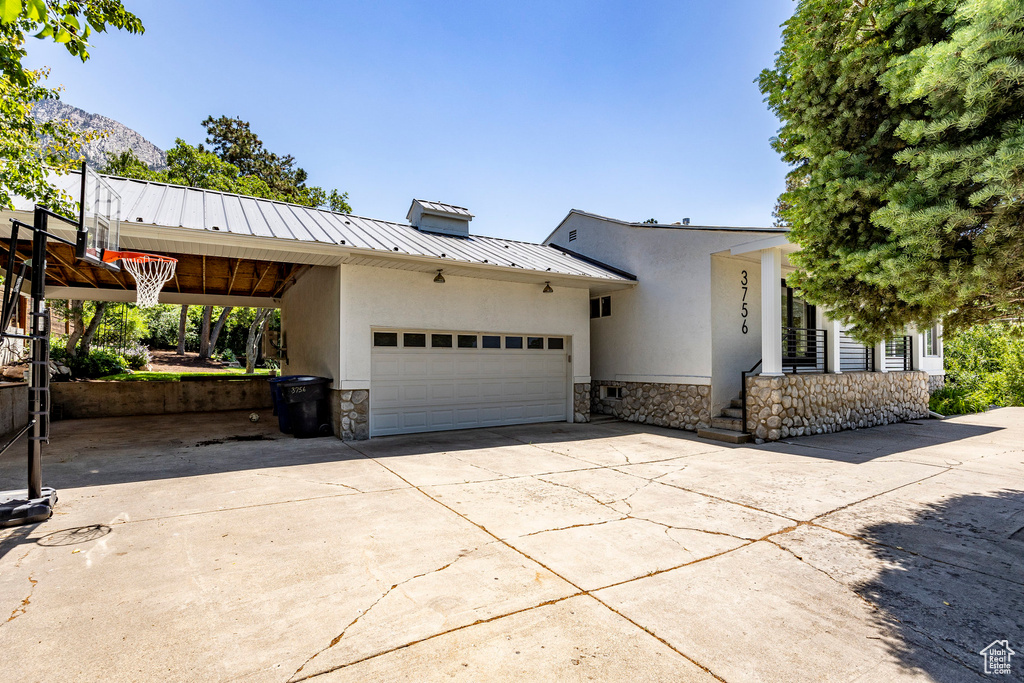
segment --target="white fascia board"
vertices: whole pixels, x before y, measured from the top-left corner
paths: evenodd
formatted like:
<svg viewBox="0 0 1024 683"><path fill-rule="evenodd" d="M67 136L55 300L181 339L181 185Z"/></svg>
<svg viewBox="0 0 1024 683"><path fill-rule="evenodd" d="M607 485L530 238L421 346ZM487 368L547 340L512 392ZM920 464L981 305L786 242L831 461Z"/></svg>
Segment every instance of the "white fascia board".
<svg viewBox="0 0 1024 683"><path fill-rule="evenodd" d="M181 293L163 290L159 295L159 303L164 304L211 305L218 306L279 308L281 300L278 298L229 295L210 295ZM123 303L135 303L137 298L136 289L103 289L99 288L48 286L45 293L47 299L105 301Z"/></svg>
<svg viewBox="0 0 1024 683"><path fill-rule="evenodd" d="M788 253L799 251L799 246L789 241L788 235L778 235L744 243L731 248L730 252L733 256L751 253L771 248L780 247Z"/></svg>

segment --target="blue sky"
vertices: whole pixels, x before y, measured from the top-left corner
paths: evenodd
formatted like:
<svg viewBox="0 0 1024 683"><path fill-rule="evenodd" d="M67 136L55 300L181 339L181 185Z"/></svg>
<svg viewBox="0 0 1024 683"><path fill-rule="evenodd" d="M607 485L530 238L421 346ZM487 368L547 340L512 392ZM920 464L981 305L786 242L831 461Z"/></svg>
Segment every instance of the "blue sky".
<svg viewBox="0 0 1024 683"><path fill-rule="evenodd" d="M147 26L144 36L111 33L93 37L92 59L84 65L42 40L29 42L29 64L51 66L51 83L65 86L64 101L123 122L166 150L178 136L195 145L203 140L202 118L224 114L249 120L270 151L293 154L315 184L347 191L356 214L402 220L413 196L461 205L475 213L472 232L535 241L544 238L572 207L627 220L654 218L666 224L689 216L694 224L767 225L786 170L768 144L778 126L753 82L780 46L780 25L794 9L792 0L716 0L435 1L395 0L280 3L123 0Z"/></svg>

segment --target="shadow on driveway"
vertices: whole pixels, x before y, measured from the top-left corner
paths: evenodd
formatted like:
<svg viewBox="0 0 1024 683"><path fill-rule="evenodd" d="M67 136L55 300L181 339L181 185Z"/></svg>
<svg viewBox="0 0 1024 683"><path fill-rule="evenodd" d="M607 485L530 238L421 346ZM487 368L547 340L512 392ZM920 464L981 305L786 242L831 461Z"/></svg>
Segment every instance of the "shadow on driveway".
<svg viewBox="0 0 1024 683"><path fill-rule="evenodd" d="M956 421L924 419L907 422L819 435L790 438L756 447L763 450L825 459L852 464L861 464L875 459L923 448L994 435L1005 430L1001 427L960 423Z"/></svg>
<svg viewBox="0 0 1024 683"><path fill-rule="evenodd" d="M909 521L878 524L867 528L861 535L874 543L869 549L886 567L872 578L854 587L855 591L879 608L875 617L879 625L898 637L890 647L894 656L910 668L922 668L935 680L943 683L976 679L970 672L983 673L983 659L979 652L994 640L1008 640L1010 647L1020 653L1013 663L1011 680L1024 680L1024 529L1024 491L1004 491L991 495L961 495L919 509ZM939 653L941 658L914 656L922 650ZM962 669L948 660L960 662Z"/></svg>

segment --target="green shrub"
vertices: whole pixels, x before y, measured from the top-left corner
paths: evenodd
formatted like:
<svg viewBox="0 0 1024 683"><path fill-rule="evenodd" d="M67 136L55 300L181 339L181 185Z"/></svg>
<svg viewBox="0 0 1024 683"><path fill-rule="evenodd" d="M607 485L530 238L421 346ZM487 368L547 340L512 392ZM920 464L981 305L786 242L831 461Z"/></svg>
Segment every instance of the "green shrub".
<svg viewBox="0 0 1024 683"><path fill-rule="evenodd" d="M150 350L146 346L138 345L138 346L125 350L124 359L128 365L133 370L139 370L149 365L151 361Z"/></svg>
<svg viewBox="0 0 1024 683"><path fill-rule="evenodd" d="M154 307L142 310L141 312L150 333L141 341L151 348L173 349L177 346L178 331L180 318L180 305L161 304Z"/></svg>
<svg viewBox="0 0 1024 683"><path fill-rule="evenodd" d="M76 378L85 378L92 379L125 372L129 369L127 361L115 352L104 349L93 349L85 356L79 355L66 361L72 371L72 375Z"/></svg>
<svg viewBox="0 0 1024 683"><path fill-rule="evenodd" d="M987 394L983 391L977 391L971 392L953 385L948 385L933 393L930 398L929 407L932 411L945 415L955 415L975 413L987 410L990 405Z"/></svg>
<svg viewBox="0 0 1024 683"><path fill-rule="evenodd" d="M976 326L947 337L944 341L946 388L932 395L931 409L943 414L962 414L984 410L991 406L1024 406L1024 331L1021 327L1002 323L992 323Z"/></svg>

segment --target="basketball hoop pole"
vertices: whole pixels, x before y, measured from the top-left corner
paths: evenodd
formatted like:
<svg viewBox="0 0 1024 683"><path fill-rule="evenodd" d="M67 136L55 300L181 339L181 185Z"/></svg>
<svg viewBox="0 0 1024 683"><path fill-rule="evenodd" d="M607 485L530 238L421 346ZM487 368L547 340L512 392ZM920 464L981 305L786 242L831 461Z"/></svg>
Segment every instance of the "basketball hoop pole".
<svg viewBox="0 0 1024 683"><path fill-rule="evenodd" d="M30 370L29 401L29 419L31 426L28 442L28 499L42 498L41 456L42 442L47 438L49 415L49 318L46 311L45 292L46 250L48 215L39 207L35 208L31 277L31 304L30 321L32 352Z"/></svg>
<svg viewBox="0 0 1024 683"><path fill-rule="evenodd" d="M51 216L75 226L74 221L36 204L31 226L14 219L4 294L1 337L21 338L29 343L31 351L28 392L29 396L28 425L0 451L0 455L27 431L28 435L27 489L0 492L0 528L44 521L50 517L57 499L56 490L42 487L41 461L42 447L49 439L49 408L50 321L45 296L48 239L52 239L72 246L76 244L48 231L48 221ZM15 247L19 228L26 228L32 231L31 263L27 264L30 272L30 303L28 334L8 333L6 326L21 294L20 288L26 264L22 264L22 270L14 286L10 287L14 269Z"/></svg>

